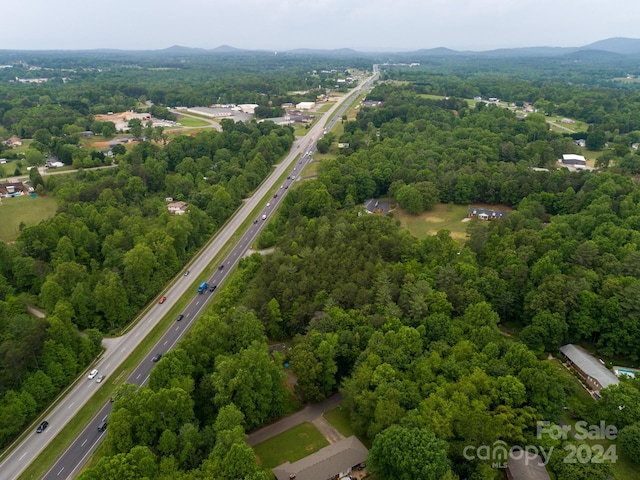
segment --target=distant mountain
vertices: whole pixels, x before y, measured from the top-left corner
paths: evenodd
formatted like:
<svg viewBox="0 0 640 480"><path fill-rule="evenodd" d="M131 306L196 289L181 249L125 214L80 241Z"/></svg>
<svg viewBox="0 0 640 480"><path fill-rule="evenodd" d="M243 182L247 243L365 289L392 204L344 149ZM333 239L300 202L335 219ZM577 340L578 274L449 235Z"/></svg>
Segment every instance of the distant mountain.
<svg viewBox="0 0 640 480"><path fill-rule="evenodd" d="M161 52L175 54L186 54L201 53L205 53L206 51L205 49L188 47L178 45L175 45L159 51Z"/></svg>
<svg viewBox="0 0 640 480"><path fill-rule="evenodd" d="M222 45L208 51L211 51L209 52L222 53L232 53L246 51L246 50L241 49L227 45Z"/></svg>
<svg viewBox="0 0 640 480"><path fill-rule="evenodd" d="M300 49L286 50L286 53L297 54L322 55L340 55L347 56L358 55L362 55L362 52L357 51L350 48L332 49L310 49L302 48Z"/></svg>
<svg viewBox="0 0 640 480"><path fill-rule="evenodd" d="M589 45L579 48L582 50L597 50L604 51L626 55L631 55L640 54L640 39L636 39L616 37L598 41Z"/></svg>

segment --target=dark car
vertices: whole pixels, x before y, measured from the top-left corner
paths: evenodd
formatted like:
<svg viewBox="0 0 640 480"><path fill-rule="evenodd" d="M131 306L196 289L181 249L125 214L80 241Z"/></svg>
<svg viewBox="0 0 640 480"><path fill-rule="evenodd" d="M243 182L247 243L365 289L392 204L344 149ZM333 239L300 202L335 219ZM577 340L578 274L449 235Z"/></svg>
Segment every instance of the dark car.
<svg viewBox="0 0 640 480"><path fill-rule="evenodd" d="M215 290L217 287L217 285L213 285L209 287L209 291L211 292L215 291Z"/></svg>
<svg viewBox="0 0 640 480"><path fill-rule="evenodd" d="M36 433L42 433L48 426L48 422L46 421L42 421L38 426L36 430Z"/></svg>
<svg viewBox="0 0 640 480"><path fill-rule="evenodd" d="M218 270L222 270L224 267L224 265L222 264L218 266Z"/></svg>
<svg viewBox="0 0 640 480"><path fill-rule="evenodd" d="M99 425L97 430L102 432L102 431L106 430L107 426L107 422L106 421L102 421Z"/></svg>
<svg viewBox="0 0 640 480"><path fill-rule="evenodd" d="M154 356L152 359L153 362L157 362L161 359L162 355L163 354L159 353L155 355Z"/></svg>
<svg viewBox="0 0 640 480"><path fill-rule="evenodd" d="M278 195L276 192L274 195L274 198L278 196Z"/></svg>
<svg viewBox="0 0 640 480"><path fill-rule="evenodd" d="M179 314L177 317L176 321L181 321L184 317L184 315L183 314Z"/></svg>

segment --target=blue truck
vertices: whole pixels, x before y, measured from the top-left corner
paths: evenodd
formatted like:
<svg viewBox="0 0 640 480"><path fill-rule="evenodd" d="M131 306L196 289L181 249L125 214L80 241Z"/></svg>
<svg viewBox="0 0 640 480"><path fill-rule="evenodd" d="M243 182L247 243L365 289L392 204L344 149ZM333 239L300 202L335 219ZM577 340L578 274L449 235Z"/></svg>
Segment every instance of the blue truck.
<svg viewBox="0 0 640 480"><path fill-rule="evenodd" d="M208 283L206 282L204 282L199 286L198 291L201 295L203 293L207 290L208 286Z"/></svg>

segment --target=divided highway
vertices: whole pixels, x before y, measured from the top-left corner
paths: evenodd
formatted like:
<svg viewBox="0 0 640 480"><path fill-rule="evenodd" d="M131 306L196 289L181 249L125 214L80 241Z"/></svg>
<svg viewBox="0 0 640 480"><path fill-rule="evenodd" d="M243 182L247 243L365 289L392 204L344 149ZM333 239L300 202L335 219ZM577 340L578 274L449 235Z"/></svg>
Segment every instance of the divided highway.
<svg viewBox="0 0 640 480"><path fill-rule="evenodd" d="M113 374L118 375L120 365L167 313L175 302L184 295L192 292L194 298L182 313L185 317L171 326L142 361L127 378L127 382L142 386L147 380L157 354L163 354L173 348L204 308L214 292L197 293L197 288L192 279L199 276L214 259L259 204L264 205L254 221L208 281L209 285L219 286L226 278L230 271L253 243L264 225L315 151L315 142L330 129L362 91L368 88L377 77L378 69L374 66L373 75L348 94L342 97L325 115L330 121L324 124L318 122L301 140L296 140L289 155L275 167L273 172L244 203L218 234L202 251L189 267L190 274L178 278L164 294L166 302L154 304L131 330L116 341L98 361L94 366L99 371L99 375L106 375L105 382L114 380ZM0 480L15 480L55 437L91 397L102 384L84 377L75 383L62 400L47 414L48 428L41 433L32 432L0 463ZM109 429L99 431L98 426L107 419L111 408L111 403L107 402L93 418L43 477L48 480L62 480L75 477ZM269 193L285 171L289 177L277 190L277 197Z"/></svg>

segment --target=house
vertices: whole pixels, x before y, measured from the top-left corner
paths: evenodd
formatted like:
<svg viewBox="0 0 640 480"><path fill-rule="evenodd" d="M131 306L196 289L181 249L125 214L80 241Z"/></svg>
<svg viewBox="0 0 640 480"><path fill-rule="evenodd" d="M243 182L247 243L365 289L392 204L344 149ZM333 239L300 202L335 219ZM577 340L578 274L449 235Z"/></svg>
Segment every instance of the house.
<svg viewBox="0 0 640 480"><path fill-rule="evenodd" d="M12 147L17 146L21 146L22 144L22 140L18 137L16 136L12 136L4 142L6 146Z"/></svg>
<svg viewBox="0 0 640 480"><path fill-rule="evenodd" d="M9 183L0 184L0 197L4 197L4 198L21 196L25 194L26 189L22 182L15 182Z"/></svg>
<svg viewBox="0 0 640 480"><path fill-rule="evenodd" d="M580 147L585 148L586 146L586 140L584 139L578 139L576 140L575 141L576 145L578 145Z"/></svg>
<svg viewBox="0 0 640 480"><path fill-rule="evenodd" d="M597 393L603 388L619 383L619 380L614 373L608 370L604 365L585 350L578 345L568 344L561 347L560 352L567 358L567 365L575 370L586 382L591 387L593 391Z"/></svg>
<svg viewBox="0 0 640 480"><path fill-rule="evenodd" d="M374 199L370 199L366 201L365 202L365 208L367 213L370 214L376 213L379 204L378 200Z"/></svg>
<svg viewBox="0 0 640 480"><path fill-rule="evenodd" d="M562 156L561 163L566 166L572 166L577 167L582 166L586 166L586 160L584 156L575 154L563 154Z"/></svg>
<svg viewBox="0 0 640 480"><path fill-rule="evenodd" d="M178 201L180 202L174 202L167 205L168 212L173 215L181 215L187 212L187 203L182 201Z"/></svg>
<svg viewBox="0 0 640 480"><path fill-rule="evenodd" d="M508 480L550 480L550 477L542 460L538 455L531 452L519 450L521 451L512 452L509 456L506 472L506 476Z"/></svg>
<svg viewBox="0 0 640 480"><path fill-rule="evenodd" d="M509 212L506 212L490 209L479 207L469 206L468 211L468 218L477 218L480 220L491 220L503 218L507 216Z"/></svg>
<svg viewBox="0 0 640 480"><path fill-rule="evenodd" d="M633 143L631 146L632 149L637 151L640 145L640 143Z"/></svg>
<svg viewBox="0 0 640 480"><path fill-rule="evenodd" d="M315 102L298 102L300 103L296 104L296 109L301 110L309 110L316 106Z"/></svg>
<svg viewBox="0 0 640 480"><path fill-rule="evenodd" d="M354 470L367 460L368 450L355 436L351 436L330 445L304 458L293 463L287 462L273 469L274 474L277 480L320 480L339 479L347 477Z"/></svg>
<svg viewBox="0 0 640 480"><path fill-rule="evenodd" d="M53 168L64 167L65 165L64 163L59 161L57 158L50 158L45 161L45 167L48 168Z"/></svg>

